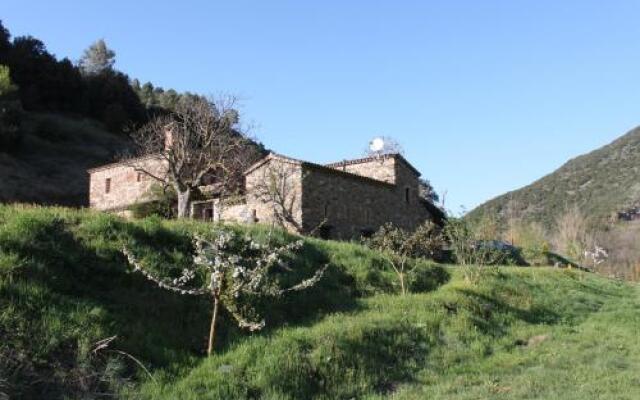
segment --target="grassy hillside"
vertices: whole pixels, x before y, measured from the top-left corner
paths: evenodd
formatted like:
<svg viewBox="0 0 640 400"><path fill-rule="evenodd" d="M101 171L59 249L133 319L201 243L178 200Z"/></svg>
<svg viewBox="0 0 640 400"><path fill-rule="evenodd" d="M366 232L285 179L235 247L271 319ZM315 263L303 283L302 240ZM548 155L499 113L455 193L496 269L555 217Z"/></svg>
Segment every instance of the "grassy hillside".
<svg viewBox="0 0 640 400"><path fill-rule="evenodd" d="M127 142L124 136L108 132L100 123L87 119L77 119L55 114L26 113L22 126L23 142L17 149L10 152L0 151L0 202L33 202L41 204L55 204L79 206L88 204L88 177L86 169L113 161L115 156L126 148Z"/></svg>
<svg viewBox="0 0 640 400"><path fill-rule="evenodd" d="M486 213L506 218L510 215L527 220L537 221L549 226L553 223L555 217L569 206L576 204L582 208L586 215L602 218L607 218L619 211L625 210L640 203L640 128L636 128L608 145L594 151L571 160L556 171L521 189L507 193L489 201L469 213L472 218Z"/></svg>
<svg viewBox="0 0 640 400"><path fill-rule="evenodd" d="M637 378L640 350L637 340L640 300L638 287L576 271L551 269L509 268L487 271L476 285L464 282L458 268L420 263L408 296L398 296L395 284L380 255L356 244L306 239L303 255L292 264L293 274L306 277L315 266L329 261L329 272L318 287L283 298L282 303L266 305L267 331L251 334L232 328L224 314L218 352L210 358L203 357L210 307L209 303L160 290L127 268L119 250L124 242L136 244L136 252L167 272L189 261L191 232L208 232L210 225L193 222L170 222L152 218L131 223L109 215L58 208L30 208L0 205L0 391L16 398L100 398L116 391L123 398L295 399L302 398L416 399L431 398L592 398L631 399L640 397L640 382ZM264 238L264 228L236 228ZM117 336L105 350L95 343ZM278 241L292 240L289 235L278 233ZM138 363L150 370L150 377Z"/></svg>

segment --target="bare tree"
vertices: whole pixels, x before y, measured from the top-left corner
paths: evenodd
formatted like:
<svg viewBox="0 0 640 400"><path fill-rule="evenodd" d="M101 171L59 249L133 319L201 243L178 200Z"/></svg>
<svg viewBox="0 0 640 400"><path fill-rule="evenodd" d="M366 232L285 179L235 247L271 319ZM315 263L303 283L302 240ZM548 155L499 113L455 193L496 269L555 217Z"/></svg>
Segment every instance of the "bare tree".
<svg viewBox="0 0 640 400"><path fill-rule="evenodd" d="M553 240L554 248L563 255L571 258L577 262L580 262L584 251L589 245L592 240L588 230L587 218L576 204L569 207L560 215L556 219L556 231Z"/></svg>
<svg viewBox="0 0 640 400"><path fill-rule="evenodd" d="M171 113L154 117L151 121L132 134L136 152L127 161L134 169L147 175L165 185L170 185L176 190L178 201L178 217L188 217L190 204L193 195L205 183L215 183L218 194L222 200L230 191L239 190L242 186L242 171L259 157L259 151L239 126L239 117L235 107L237 98L231 96L205 99L199 97L185 98ZM153 155L163 164L163 168L157 169L157 163L149 163L147 159L139 157Z"/></svg>
<svg viewBox="0 0 640 400"><path fill-rule="evenodd" d="M302 227L299 220L295 215L296 211L300 206L301 198L301 193L296 184L298 175L303 173L301 169L296 165L285 161L281 162L271 162L268 166L264 168L261 178L254 187L257 199L271 208L271 210L275 223L284 228L292 227L297 231L301 231Z"/></svg>
<svg viewBox="0 0 640 400"><path fill-rule="evenodd" d="M418 257L433 258L440 253L444 245L441 229L431 222L427 220L413 232L409 232L390 223L384 225L370 238L366 240L366 244L370 247L380 252L381 254L395 273L399 282L401 295L408 294L409 289L406 284L406 277L414 272L416 265L413 259Z"/></svg>

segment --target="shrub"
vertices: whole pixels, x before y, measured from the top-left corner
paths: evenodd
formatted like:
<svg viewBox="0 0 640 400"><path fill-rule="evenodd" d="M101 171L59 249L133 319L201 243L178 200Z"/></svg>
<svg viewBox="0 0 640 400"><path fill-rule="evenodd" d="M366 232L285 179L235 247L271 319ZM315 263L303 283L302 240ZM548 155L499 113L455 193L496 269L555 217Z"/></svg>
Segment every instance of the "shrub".
<svg viewBox="0 0 640 400"><path fill-rule="evenodd" d="M379 251L385 258L388 264L396 274L400 287L401 293L406 294L409 288L406 283L406 278L414 272L415 266L414 258L418 257L429 258L433 259L437 256L441 256L444 243L441 232L439 227L428 221L427 221L413 232L409 232L390 223L384 225L368 239L364 242L371 248Z"/></svg>
<svg viewBox="0 0 640 400"><path fill-rule="evenodd" d="M136 203L129 208L134 218L143 218L151 216L157 216L165 218L174 218L176 215L177 196L174 189L170 187L164 187L158 184L153 184L146 196L146 197L153 200L144 202Z"/></svg>
<svg viewBox="0 0 640 400"><path fill-rule="evenodd" d="M529 223L521 223L514 225L509 239L512 244L520 248L525 262L530 265L549 265L549 259L550 245L546 238L546 233L541 224L534 222Z"/></svg>
<svg viewBox="0 0 640 400"><path fill-rule="evenodd" d="M589 246L592 239L588 229L588 222L586 217L578 206L569 207L560 215L556 219L556 229L553 242L556 250L561 254L576 262L581 263L584 252Z"/></svg>
<svg viewBox="0 0 640 400"><path fill-rule="evenodd" d="M463 269L465 280L472 283L477 282L482 275L484 267L505 264L519 264L520 258L517 249L497 239L497 229L492 219L483 219L473 224L466 219L458 218L449 218L444 230L445 235L456 261Z"/></svg>

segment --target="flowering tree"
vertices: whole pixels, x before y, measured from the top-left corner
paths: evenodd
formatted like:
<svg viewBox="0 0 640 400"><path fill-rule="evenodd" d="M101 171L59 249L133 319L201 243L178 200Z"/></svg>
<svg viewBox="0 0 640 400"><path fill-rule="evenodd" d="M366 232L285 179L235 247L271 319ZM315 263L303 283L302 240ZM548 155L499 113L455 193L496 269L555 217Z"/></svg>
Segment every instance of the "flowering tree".
<svg viewBox="0 0 640 400"><path fill-rule="evenodd" d="M281 288L271 272L276 267L286 268L286 256L302 248L303 242L299 240L283 246L272 246L268 243L264 245L254 241L251 237L220 230L215 232L213 241L199 236L194 237L195 255L191 266L183 270L180 277L173 279L157 277L146 268L127 247L123 247L123 252L134 269L161 288L184 295L205 296L211 297L213 306L207 353L211 355L214 345L217 318L220 307L224 307L235 319L239 327L253 331L264 329L265 321L247 300L259 297L268 297L277 298L289 292L300 291L314 286L322 277L328 265L317 270L313 276L287 288ZM206 278L199 286L194 284L196 278L201 272L205 272Z"/></svg>
<svg viewBox="0 0 640 400"><path fill-rule="evenodd" d="M599 265L607 261L609 257L607 250L601 247L594 243L593 249L588 249L584 251L584 260L589 264L592 269L595 269Z"/></svg>

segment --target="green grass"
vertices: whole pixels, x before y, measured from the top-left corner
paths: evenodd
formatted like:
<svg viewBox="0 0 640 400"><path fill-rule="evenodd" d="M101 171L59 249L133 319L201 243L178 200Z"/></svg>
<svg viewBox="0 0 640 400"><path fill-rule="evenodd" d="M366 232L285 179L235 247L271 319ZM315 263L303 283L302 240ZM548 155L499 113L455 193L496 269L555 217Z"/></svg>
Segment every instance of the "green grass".
<svg viewBox="0 0 640 400"><path fill-rule="evenodd" d="M203 356L210 307L206 302L175 295L155 288L127 268L118 250L123 243L135 244L137 252L168 274L189 260L190 233L208 231L209 225L193 222L167 222L154 218L129 223L113 216L58 208L28 208L0 205L0 390L19 398L90 398L116 390L122 398L213 399L383 399L571 398L640 399L639 287L577 271L546 268L504 268L487 270L476 284L466 283L459 268L421 263L412 283L413 294L399 297L393 277L378 254L356 244L307 239L302 257L294 262L294 276L307 276L317 265L330 262L329 273L317 288L285 298L281 303L264 305L268 324L266 331L251 334L234 329L224 314L218 350L210 359ZM109 348L126 352L150 369L153 380L131 358L120 353L91 351L98 340L118 335ZM265 227L232 227L265 238ZM278 240L288 241L292 237L279 231Z"/></svg>
<svg viewBox="0 0 640 400"><path fill-rule="evenodd" d="M414 399L434 398L453 399L503 398L591 398L632 399L640 397L640 347L637 343L640 321L636 311L640 301L636 288L579 272L548 269L525 269L507 268L499 273L491 273L478 286L470 287L455 274L452 282L434 292L407 296L379 295L361 300L355 312L330 314L312 326L282 328L271 334L239 343L223 353L203 361L179 380L145 385L142 391L146 398L220 399L229 398L262 398L285 399L310 398L381 398Z"/></svg>

